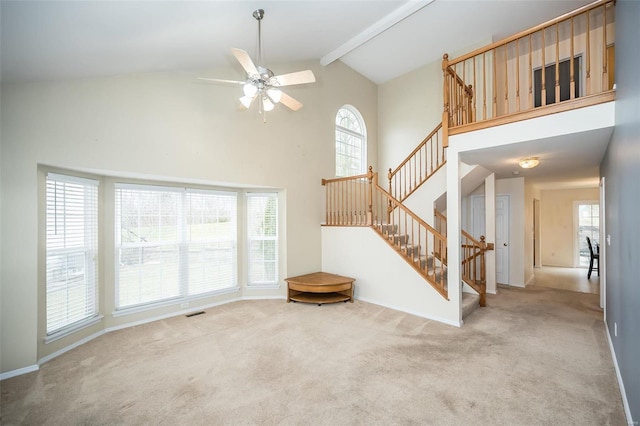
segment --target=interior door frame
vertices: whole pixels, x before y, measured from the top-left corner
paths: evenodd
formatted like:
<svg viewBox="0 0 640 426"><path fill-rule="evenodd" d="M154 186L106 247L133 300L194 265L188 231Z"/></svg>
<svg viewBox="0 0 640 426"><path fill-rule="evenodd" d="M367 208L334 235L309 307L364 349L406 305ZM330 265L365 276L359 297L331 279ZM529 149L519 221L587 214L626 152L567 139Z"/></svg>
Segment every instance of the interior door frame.
<svg viewBox="0 0 640 426"><path fill-rule="evenodd" d="M579 237L579 206L582 204L596 204L600 207L601 205L599 200L574 200L573 205L573 234L574 236L572 244L572 248L573 268L587 268L580 265L580 257L579 248L580 244ZM599 223L599 231L601 237L601 223ZM601 217L602 212L599 210L599 217Z"/></svg>
<svg viewBox="0 0 640 426"><path fill-rule="evenodd" d="M508 282L499 282L502 284L510 285L511 280L510 277L510 267L511 249L509 240L510 240L511 227L510 206L510 194L496 194L495 199L497 200L501 198L506 200L507 210L507 214L505 219L506 223L507 239L507 246L505 246L507 251L507 261L505 265L503 265L506 270L505 274ZM482 204L486 208L486 199L485 195L470 195L470 217L468 221L469 227L470 227L469 232L475 237L479 235L481 230L484 234L484 229L480 230L476 230L474 225L475 221L474 218L476 214L474 206L475 204L474 200L478 199L482 199L484 200ZM497 258L497 232L496 234L496 260ZM496 272L496 283L498 283L497 274L497 269ZM485 210L481 213L485 218ZM493 222L497 222L495 216Z"/></svg>

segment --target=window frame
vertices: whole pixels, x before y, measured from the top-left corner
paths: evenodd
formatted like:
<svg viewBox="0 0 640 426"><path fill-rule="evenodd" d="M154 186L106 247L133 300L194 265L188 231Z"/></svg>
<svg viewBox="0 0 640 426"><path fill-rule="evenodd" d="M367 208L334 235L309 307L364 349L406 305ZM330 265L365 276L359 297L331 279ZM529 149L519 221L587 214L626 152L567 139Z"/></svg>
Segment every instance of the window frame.
<svg viewBox="0 0 640 426"><path fill-rule="evenodd" d="M351 105L347 104L339 108L334 117L334 155L335 177L348 177L366 173L367 169L367 133L365 121L358 109ZM348 135L352 137L361 139L362 142L359 153L360 157L360 168L352 174L346 174L342 175L339 170L338 163L338 144L345 144L338 141L338 132ZM337 122L338 117L343 110L344 110L353 115L363 131L359 133L353 129L339 125Z"/></svg>
<svg viewBox="0 0 640 426"><path fill-rule="evenodd" d="M101 319L100 312L99 282L101 249L100 236L100 180L81 177L71 173L62 173L47 171L44 175L44 324L45 343L53 341L94 324ZM53 286L53 281L50 281L50 267L54 257L68 255L74 253L83 253L84 261L84 267L85 289L85 314L65 321L60 321L60 325L50 328L51 290L50 285ZM54 219L57 235L58 211L57 186L60 182L64 187L64 196L65 208L66 212L67 185L81 185L83 194L82 235L83 247L67 247L67 239L68 235L66 225L68 219L66 215L62 218L64 230L63 242L56 242L65 246L56 248L49 247L50 243L55 244L49 239L50 231L49 223L50 205L50 181L56 189L54 196ZM69 290L69 282L61 288ZM70 307L67 300L67 311ZM80 234L74 236L80 239ZM67 271L64 276L69 276ZM65 272L69 269L67 265Z"/></svg>
<svg viewBox="0 0 640 426"><path fill-rule="evenodd" d="M281 260L280 245L280 241L282 237L280 221L281 220L280 209L280 193L277 191L263 191L259 192L245 191L244 204L245 221L244 225L245 235L245 250L246 266L244 270L246 274L246 286L249 288L275 288L279 287L280 279L280 264ZM267 197L272 198L275 202L275 236L252 236L250 229L251 224L249 199L253 197ZM252 275L251 270L252 266L251 245L252 241L275 241L274 253L276 258L273 260L274 268L274 276L272 280L258 281L252 281Z"/></svg>

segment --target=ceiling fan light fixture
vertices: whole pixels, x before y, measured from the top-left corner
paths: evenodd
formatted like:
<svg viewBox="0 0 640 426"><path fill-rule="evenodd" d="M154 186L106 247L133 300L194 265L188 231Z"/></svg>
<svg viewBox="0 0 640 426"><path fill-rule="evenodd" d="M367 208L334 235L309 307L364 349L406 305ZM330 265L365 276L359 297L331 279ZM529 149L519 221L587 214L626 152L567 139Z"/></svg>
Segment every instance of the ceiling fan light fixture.
<svg viewBox="0 0 640 426"><path fill-rule="evenodd" d="M257 87L251 82L247 82L243 87L243 92L245 96L253 98L256 94L258 91Z"/></svg>
<svg viewBox="0 0 640 426"><path fill-rule="evenodd" d="M540 162L538 157L527 157L529 158L524 158L520 159L518 164L521 168L528 169L533 168L539 165Z"/></svg>
<svg viewBox="0 0 640 426"><path fill-rule="evenodd" d="M254 98L255 98L255 94L254 96L244 96L239 98L240 101L243 106L248 109L251 105Z"/></svg>
<svg viewBox="0 0 640 426"><path fill-rule="evenodd" d="M263 104L263 107L264 111L268 112L273 110L275 106L270 100L267 96L263 96L262 100Z"/></svg>
<svg viewBox="0 0 640 426"><path fill-rule="evenodd" d="M270 100L275 104L279 103L282 97L282 93L279 89L273 88L269 88L266 92Z"/></svg>

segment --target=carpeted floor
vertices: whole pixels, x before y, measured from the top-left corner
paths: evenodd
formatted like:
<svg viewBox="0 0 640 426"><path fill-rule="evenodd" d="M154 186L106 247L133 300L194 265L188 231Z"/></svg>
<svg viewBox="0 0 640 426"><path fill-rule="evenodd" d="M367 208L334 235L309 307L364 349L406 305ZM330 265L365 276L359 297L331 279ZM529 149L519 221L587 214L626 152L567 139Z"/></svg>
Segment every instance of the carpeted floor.
<svg viewBox="0 0 640 426"><path fill-rule="evenodd" d="M183 316L109 333L42 365L39 371L1 382L1 423L9 425L122 425L126 424L189 425L293 424L316 425L626 425L624 412L598 303L598 296L544 288L500 289L500 295L488 297L488 307L476 310L460 329L363 302L319 306L279 301L242 301L206 310L206 314L189 318Z"/></svg>

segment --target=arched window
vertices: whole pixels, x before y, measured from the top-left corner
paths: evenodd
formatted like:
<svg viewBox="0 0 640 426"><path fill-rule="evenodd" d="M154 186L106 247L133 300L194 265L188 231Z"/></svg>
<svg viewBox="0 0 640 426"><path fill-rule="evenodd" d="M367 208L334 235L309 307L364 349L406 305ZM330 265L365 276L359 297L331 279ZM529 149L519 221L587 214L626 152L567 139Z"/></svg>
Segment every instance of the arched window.
<svg viewBox="0 0 640 426"><path fill-rule="evenodd" d="M366 130L364 122L359 112L352 106L346 105L340 108L336 116L336 140L335 144L336 152L336 176L340 177L351 176L366 173Z"/></svg>

